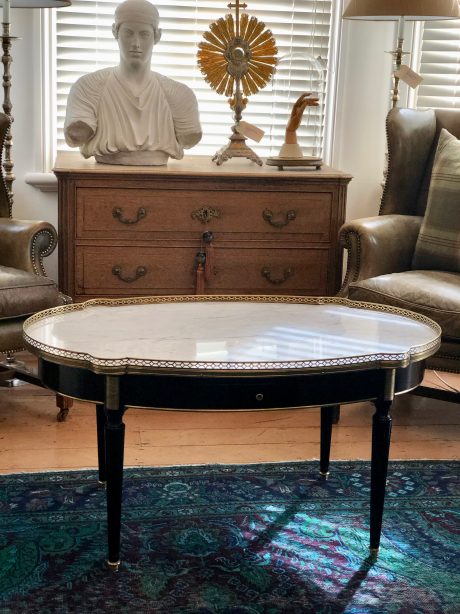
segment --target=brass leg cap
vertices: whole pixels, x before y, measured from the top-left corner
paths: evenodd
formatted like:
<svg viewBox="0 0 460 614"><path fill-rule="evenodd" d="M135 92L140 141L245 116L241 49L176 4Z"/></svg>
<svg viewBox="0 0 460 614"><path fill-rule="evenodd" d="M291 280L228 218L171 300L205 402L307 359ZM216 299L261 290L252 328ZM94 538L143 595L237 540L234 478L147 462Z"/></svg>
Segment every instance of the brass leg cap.
<svg viewBox="0 0 460 614"><path fill-rule="evenodd" d="M328 471L324 472L320 471L320 475L323 479L327 480L329 478L330 472Z"/></svg>
<svg viewBox="0 0 460 614"><path fill-rule="evenodd" d="M119 559L117 562L112 562L108 560L106 561L108 569L113 572L117 572L119 571L120 561Z"/></svg>
<svg viewBox="0 0 460 614"><path fill-rule="evenodd" d="M375 548L371 548L371 547L369 548L370 556L373 558L377 558L378 556L379 551L379 547Z"/></svg>

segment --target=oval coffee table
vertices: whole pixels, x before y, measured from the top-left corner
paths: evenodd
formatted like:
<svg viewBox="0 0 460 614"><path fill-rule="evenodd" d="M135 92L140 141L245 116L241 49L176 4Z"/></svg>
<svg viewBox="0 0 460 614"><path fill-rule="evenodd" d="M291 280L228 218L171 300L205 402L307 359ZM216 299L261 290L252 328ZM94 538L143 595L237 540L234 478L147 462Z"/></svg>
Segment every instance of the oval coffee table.
<svg viewBox="0 0 460 614"><path fill-rule="evenodd" d="M395 394L406 392L418 386L423 379L424 359L436 352L440 344L440 327L428 318L404 310L343 299L276 296L171 296L130 299L100 299L49 309L33 316L24 323L24 336L27 347L39 357L39 376L47 387L66 396L96 403L99 479L107 484L108 564L114 570L119 566L124 437L123 414L128 407L185 410L259 410L321 406L320 473L328 476L332 424L334 411L338 405L368 400L375 404L372 437L370 515L370 549L377 552L380 541L391 430L390 406Z"/></svg>

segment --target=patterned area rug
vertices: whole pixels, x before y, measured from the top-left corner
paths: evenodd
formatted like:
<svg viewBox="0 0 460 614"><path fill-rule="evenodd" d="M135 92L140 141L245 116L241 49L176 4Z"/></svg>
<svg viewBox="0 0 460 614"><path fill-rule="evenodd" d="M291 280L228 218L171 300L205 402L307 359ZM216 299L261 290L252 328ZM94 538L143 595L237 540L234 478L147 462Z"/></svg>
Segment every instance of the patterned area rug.
<svg viewBox="0 0 460 614"><path fill-rule="evenodd" d="M118 574L107 571L104 564L106 549L105 496L94 471L84 471L0 476L0 613L130 612L219 614L332 613L458 613L460 609L460 495L458 462L391 462L380 554L376 561L368 557L369 462L333 462L329 481L319 479L317 462L125 469L122 539L122 566Z"/></svg>

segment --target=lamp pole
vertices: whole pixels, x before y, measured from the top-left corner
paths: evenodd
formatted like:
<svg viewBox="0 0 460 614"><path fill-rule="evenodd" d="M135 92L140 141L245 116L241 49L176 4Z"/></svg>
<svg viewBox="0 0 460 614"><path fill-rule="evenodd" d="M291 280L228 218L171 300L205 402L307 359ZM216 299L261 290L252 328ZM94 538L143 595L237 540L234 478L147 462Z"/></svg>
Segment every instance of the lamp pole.
<svg viewBox="0 0 460 614"><path fill-rule="evenodd" d="M2 45L3 53L2 57L3 71L3 82L4 98L2 107L4 112L9 118L11 123L13 122L12 111L12 106L10 94L11 86L11 73L10 68L12 61L12 56L10 52L13 40L18 37L10 36L10 0L3 0L2 35ZM13 161L11 155L12 142L11 125L5 137L3 163L4 177L9 197L9 214L11 218L13 199L12 184L15 178L13 171Z"/></svg>
<svg viewBox="0 0 460 614"><path fill-rule="evenodd" d="M394 82L392 95L391 99L393 108L397 106L397 103L399 99L399 83L400 79L397 74L401 67L402 63L402 56L408 53L403 51L404 34L405 20L404 16L400 16L398 20L397 47L394 51L390 52L393 57L395 66L394 67L393 78Z"/></svg>

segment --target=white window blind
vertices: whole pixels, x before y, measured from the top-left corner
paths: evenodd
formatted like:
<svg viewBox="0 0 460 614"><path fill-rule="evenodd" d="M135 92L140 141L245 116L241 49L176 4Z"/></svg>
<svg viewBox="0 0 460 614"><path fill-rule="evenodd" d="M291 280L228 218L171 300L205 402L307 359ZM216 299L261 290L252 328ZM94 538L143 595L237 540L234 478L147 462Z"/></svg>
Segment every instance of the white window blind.
<svg viewBox="0 0 460 614"><path fill-rule="evenodd" d="M332 0L248 0L247 13L264 22L274 35L278 49L278 58L282 58L274 82L250 98L242 119L260 127L266 133L261 143L247 142L261 156L277 154L282 143L288 115L287 105L276 104L282 89L288 87L293 98L305 91L325 90L327 69L320 73L304 58L308 55L314 58L320 56L325 67L328 61L331 20ZM204 137L199 145L190 150L189 154L213 154L221 147L227 144L233 122L232 114L226 97L216 94L205 81L198 68L196 58L197 46L211 23L228 12L228 0L155 0L154 4L160 12L161 41L153 48L152 69L191 87L197 96ZM57 150L68 149L63 138L63 127L68 92L72 84L82 75L105 67L117 65L119 61L118 45L111 32L115 8L120 2L107 0L73 0L71 6L55 11L57 44L56 49L56 107ZM298 131L299 143L304 147L321 146L324 120L324 104L317 108L308 107L308 125L304 121Z"/></svg>
<svg viewBox="0 0 460 614"><path fill-rule="evenodd" d="M444 20L442 21L426 21L423 29L420 66L419 71L424 80L418 88L417 101L417 108L460 108L460 20Z"/></svg>

